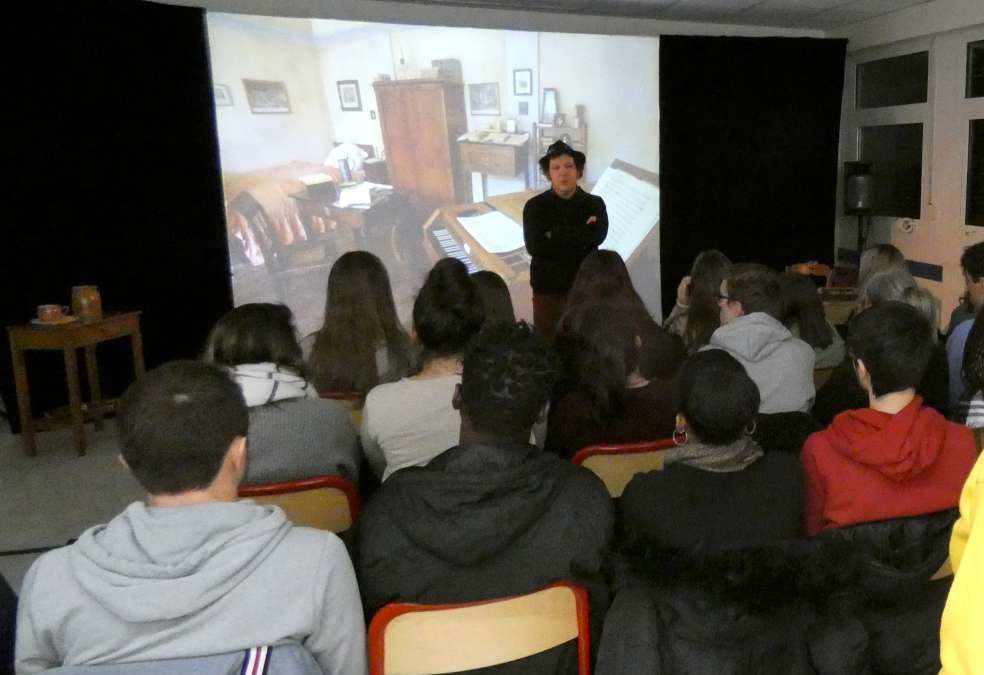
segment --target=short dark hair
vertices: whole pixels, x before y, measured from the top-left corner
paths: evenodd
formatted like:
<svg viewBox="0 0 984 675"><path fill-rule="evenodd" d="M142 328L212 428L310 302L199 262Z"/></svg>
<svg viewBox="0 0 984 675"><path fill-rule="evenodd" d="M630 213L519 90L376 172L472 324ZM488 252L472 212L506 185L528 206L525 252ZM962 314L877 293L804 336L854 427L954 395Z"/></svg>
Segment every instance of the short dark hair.
<svg viewBox="0 0 984 675"><path fill-rule="evenodd" d="M701 442L717 445L728 444L738 439L754 420L760 406L760 392L739 361L723 350L711 349L695 353L684 362L678 374L676 393L677 409L685 418L688 425Z"/></svg>
<svg viewBox="0 0 984 675"><path fill-rule="evenodd" d="M583 175L586 162L586 155L583 153L574 149L562 140L554 143L549 146L546 153L538 161L539 166L543 175L549 178L549 167L551 160L563 156L567 156L571 157L575 164L579 178Z"/></svg>
<svg viewBox="0 0 984 675"><path fill-rule="evenodd" d="M960 261L961 267L968 275L972 281L979 281L984 275L984 242L980 242L966 248L962 253Z"/></svg>
<svg viewBox="0 0 984 675"><path fill-rule="evenodd" d="M755 263L734 264L728 273L727 280L727 294L730 299L741 303L744 313L763 312L777 319L781 318L782 310L781 292L778 273L767 266Z"/></svg>
<svg viewBox="0 0 984 675"><path fill-rule="evenodd" d="M475 284L484 312L484 326L488 326L503 322L512 323L516 321L514 309L507 284L501 276L491 270L481 270L474 272L470 275Z"/></svg>
<svg viewBox="0 0 984 675"><path fill-rule="evenodd" d="M558 372L555 356L542 336L537 333L524 321L510 324L504 323L489 327L475 338L464 355L460 399L461 411L476 430L499 435L510 435L530 429L550 397Z"/></svg>
<svg viewBox="0 0 984 675"><path fill-rule="evenodd" d="M847 345L851 357L862 361L871 378L871 384L874 395L879 396L917 386L922 379L934 349L934 343L932 333L934 329L919 310L903 302L889 301L872 306L855 316L849 323Z"/></svg>
<svg viewBox="0 0 984 675"><path fill-rule="evenodd" d="M484 312L475 283L470 277L464 263L454 258L444 258L436 263L429 273L415 300L413 308L413 321L417 337L425 350L424 359L436 356L447 356L461 353L475 334L481 329L484 321Z"/></svg>
<svg viewBox="0 0 984 675"><path fill-rule="evenodd" d="M203 357L205 361L230 367L242 364L271 362L279 366L289 368L299 374L304 371L303 353L298 341L291 310L283 304L263 303L250 303L239 306L228 312L217 321L208 338Z"/></svg>
<svg viewBox="0 0 984 675"><path fill-rule="evenodd" d="M191 361L174 361L148 372L144 378L130 385L119 401L117 416L122 456L138 481L149 494L177 494L209 486L217 475L230 445L235 438L248 435L248 412L241 390L224 369L207 363Z"/></svg>

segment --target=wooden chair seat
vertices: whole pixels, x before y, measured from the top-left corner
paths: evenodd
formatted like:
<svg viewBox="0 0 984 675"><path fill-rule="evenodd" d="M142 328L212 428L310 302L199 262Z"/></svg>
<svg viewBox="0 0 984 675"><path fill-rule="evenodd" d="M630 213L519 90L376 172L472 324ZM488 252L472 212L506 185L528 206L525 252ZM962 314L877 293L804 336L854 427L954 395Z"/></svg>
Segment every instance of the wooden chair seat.
<svg viewBox="0 0 984 675"><path fill-rule="evenodd" d="M321 476L284 482L240 486L239 497L253 499L256 503L280 506L293 524L340 533L350 529L360 511L360 501L357 488L352 482L340 476Z"/></svg>
<svg viewBox="0 0 984 675"><path fill-rule="evenodd" d="M662 469L664 452L675 445L671 439L624 444L610 444L589 446L581 450L572 458L572 462L588 469L597 475L604 483L610 495L614 498L620 497L629 481L638 473Z"/></svg>

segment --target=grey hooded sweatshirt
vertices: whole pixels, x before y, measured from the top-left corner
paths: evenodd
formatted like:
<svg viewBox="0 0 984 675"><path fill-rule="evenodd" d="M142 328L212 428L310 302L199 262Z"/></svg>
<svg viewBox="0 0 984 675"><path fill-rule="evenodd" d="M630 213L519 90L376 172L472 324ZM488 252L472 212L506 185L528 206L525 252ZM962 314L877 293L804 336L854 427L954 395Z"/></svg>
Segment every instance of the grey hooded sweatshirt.
<svg viewBox="0 0 984 675"><path fill-rule="evenodd" d="M808 412L812 406L815 395L813 376L815 357L814 350L804 341L792 335L784 325L766 313L755 312L740 317L716 329L705 349L723 349L736 358L745 368L748 374L758 387L761 399L759 413Z"/></svg>
<svg viewBox="0 0 984 675"><path fill-rule="evenodd" d="M290 525L281 509L243 501L162 508L136 502L106 525L87 529L75 544L44 554L29 570L22 587L16 642L16 673L24 674L64 665L140 662L220 654L259 646L294 642L309 650L326 675L366 673L365 627L355 575L343 544L334 534Z"/></svg>

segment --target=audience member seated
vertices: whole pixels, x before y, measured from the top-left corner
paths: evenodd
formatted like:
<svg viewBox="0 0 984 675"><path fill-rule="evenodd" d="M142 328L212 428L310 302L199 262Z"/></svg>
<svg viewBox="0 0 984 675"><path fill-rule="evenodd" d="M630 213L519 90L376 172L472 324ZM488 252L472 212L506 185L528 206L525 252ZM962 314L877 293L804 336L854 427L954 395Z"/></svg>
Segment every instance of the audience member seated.
<svg viewBox="0 0 984 675"><path fill-rule="evenodd" d="M366 672L364 622L353 568L342 542L332 533L291 526L280 509L238 500L237 489L246 472L248 414L242 391L223 370L207 363L172 362L146 374L144 379L131 385L120 400L117 417L123 459L147 494L146 503L137 501L110 522L85 531L74 544L45 553L31 567L23 582L16 641L16 672L26 674L62 666L144 662L197 657L280 643L298 643L310 652L326 675L353 675Z"/></svg>
<svg viewBox="0 0 984 675"><path fill-rule="evenodd" d="M484 317L478 292L463 263L451 257L435 263L413 305L413 331L422 348L422 368L417 375L374 387L368 394L363 411L361 439L364 452L374 471L385 481L396 471L407 467L423 465L456 443L461 416L451 405L452 393L461 380L461 353L483 325Z"/></svg>
<svg viewBox="0 0 984 675"><path fill-rule="evenodd" d="M335 402L318 398L314 386L303 377L304 366L290 310L284 305L257 303L236 307L217 322L208 339L203 360L228 368L242 391L249 410L250 456L245 483L264 483L298 479L328 474L340 475L357 482L360 462L358 443L348 412Z"/></svg>
<svg viewBox="0 0 984 675"><path fill-rule="evenodd" d="M972 429L984 429L984 317L984 312L979 312L967 336L962 362L962 380L964 384L964 388L953 414L954 421L962 423Z"/></svg>
<svg viewBox="0 0 984 675"><path fill-rule="evenodd" d="M907 271L889 270L872 275L861 292L859 311L889 301L905 302L917 308L931 325L938 326L938 312L935 299L929 292L919 289ZM852 358L846 357L835 369L826 383L818 390L812 414L824 426L829 425L837 414L849 410L866 407L868 403L868 397L855 376ZM916 389L926 405L935 409L945 415L949 412L948 380L945 349L942 344L936 344L925 372Z"/></svg>
<svg viewBox="0 0 984 675"><path fill-rule="evenodd" d="M814 351L806 342L794 336L777 318L781 316L782 304L779 275L767 267L756 264L734 265L720 287L719 304L721 325L712 335L706 349L722 349L736 358L743 366L758 387L761 399L759 413L773 413L810 410L815 393L813 381Z"/></svg>
<svg viewBox="0 0 984 675"><path fill-rule="evenodd" d="M303 340L309 347L308 363L312 381L319 392L353 392L362 396L378 384L396 381L409 374L413 360L411 340L398 320L387 270L377 256L365 251L351 251L340 256L331 269L326 292L325 318L321 329Z"/></svg>
<svg viewBox="0 0 984 675"><path fill-rule="evenodd" d="M516 319L512 302L508 287L502 277L492 271L480 270L470 275L476 286L484 312L485 320L484 327L503 323L514 323Z"/></svg>
<svg viewBox="0 0 984 675"><path fill-rule="evenodd" d="M904 256L898 248L890 244L879 244L868 248L862 254L859 262L858 285L859 290L865 288L869 279L876 274L888 271L896 271L908 276L908 285L916 285L910 273Z"/></svg>
<svg viewBox="0 0 984 675"><path fill-rule="evenodd" d="M701 252L694 261L689 275L683 277L678 287L675 305L663 324L666 330L681 337L688 353L694 352L708 343L712 334L720 325L720 311L718 301L721 285L727 276L731 266L730 260L721 252L713 249Z"/></svg>
<svg viewBox="0 0 984 675"><path fill-rule="evenodd" d="M565 314L561 319L557 347L564 359L568 359L570 355L564 353L571 338L577 339L576 318L581 308L592 304L601 303L616 306L636 323L642 346L640 354L640 371L645 378L669 379L674 375L685 355L680 339L668 333L653 319L633 285L626 266L620 255L614 251L598 250L589 254L581 264L568 297Z"/></svg>
<svg viewBox="0 0 984 675"><path fill-rule="evenodd" d="M955 574L942 618L940 633L941 647L942 675L970 675L984 671L984 642L981 637L984 626L984 602L984 532L980 513L981 501L980 486L984 479L984 457L978 459L970 476L964 485L960 499L960 517L953 529L949 547L949 560Z"/></svg>
<svg viewBox="0 0 984 675"><path fill-rule="evenodd" d="M674 428L674 407L672 385L668 380L648 379L641 374L639 365L642 342L637 327L624 310L601 303L584 306L580 309L576 338L572 345L572 362L575 385L573 389L551 405L547 426L546 449L568 459L586 446L603 443L625 443L669 438Z"/></svg>
<svg viewBox="0 0 984 675"><path fill-rule="evenodd" d="M667 451L665 469L635 476L622 495L626 535L623 553L628 569L606 621L596 671L600 675L625 675L641 673L723 673L747 675L802 673L862 673L865 637L857 622L838 618L836 622L822 622L819 611L799 596L801 568L809 561L790 550L800 531L802 487L798 458L782 453L764 453L749 436L759 404L759 390L736 358L718 349L695 353L682 367L678 378L679 426L676 438L682 445Z"/></svg>
<svg viewBox="0 0 984 675"><path fill-rule="evenodd" d="M965 283L965 301L961 304L966 306L968 311L959 313L956 309L951 317L950 331L946 344L949 378L949 400L951 407L956 407L965 391L967 383L961 376L966 343L975 315L984 305L984 241L967 248L961 258L961 266Z"/></svg>
<svg viewBox="0 0 984 675"><path fill-rule="evenodd" d="M814 349L815 357L815 369L833 368L843 361L845 354L844 342L836 330L825 318L823 307L816 285L810 277L800 274L788 272L781 276L780 282L782 294L783 306L782 321L794 336L802 339Z"/></svg>
<svg viewBox="0 0 984 675"><path fill-rule="evenodd" d="M360 519L358 526L358 570L363 583L363 601L370 614L391 601L438 603L475 601L531 592L558 580L567 580L589 589L593 628L598 630L609 597L601 571L612 538L613 516L611 500L601 481L587 470L527 444L533 422L544 414L557 369L545 340L524 323L495 325L480 333L466 353L461 384L452 395L461 415L460 442L421 467L403 469L385 482ZM577 672L574 642L551 651L492 669L487 672L543 674Z"/></svg>
<svg viewBox="0 0 984 675"><path fill-rule="evenodd" d="M14 675L14 643L17 608L17 597L2 575L0 575L0 675Z"/></svg>
<svg viewBox="0 0 984 675"><path fill-rule="evenodd" d="M915 390L933 353L933 328L917 309L900 302L883 302L864 311L850 321L848 347L859 384L868 395L868 407L838 414L830 427L809 437L802 454L807 493L804 521L805 534L814 535L825 529L872 521L934 513L955 507L961 487L974 462L976 451L972 434L966 427L948 422L939 412L925 406Z"/></svg>

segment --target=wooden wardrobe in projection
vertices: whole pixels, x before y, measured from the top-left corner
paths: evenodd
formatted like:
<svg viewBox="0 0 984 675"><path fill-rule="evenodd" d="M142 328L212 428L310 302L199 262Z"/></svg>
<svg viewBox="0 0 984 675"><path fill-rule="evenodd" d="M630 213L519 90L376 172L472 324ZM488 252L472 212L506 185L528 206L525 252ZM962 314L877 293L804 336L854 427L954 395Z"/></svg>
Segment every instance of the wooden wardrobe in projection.
<svg viewBox="0 0 984 675"><path fill-rule="evenodd" d="M463 84L444 80L410 80L378 81L373 84L379 114L390 181L396 189L410 193L415 202L428 207L433 207L472 202L471 189L466 174L461 171L457 138L467 131Z"/></svg>

